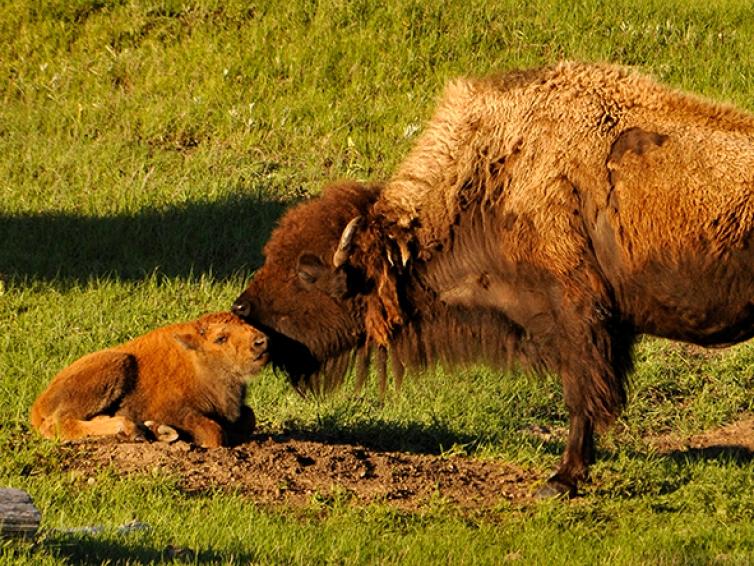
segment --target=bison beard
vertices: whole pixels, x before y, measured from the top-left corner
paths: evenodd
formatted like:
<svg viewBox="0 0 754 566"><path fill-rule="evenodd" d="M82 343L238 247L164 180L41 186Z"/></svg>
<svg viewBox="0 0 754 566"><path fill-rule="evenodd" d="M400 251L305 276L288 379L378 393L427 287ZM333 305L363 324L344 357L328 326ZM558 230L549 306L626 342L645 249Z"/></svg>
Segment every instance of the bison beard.
<svg viewBox="0 0 754 566"><path fill-rule="evenodd" d="M286 371L297 389L325 390L337 385L354 364L359 385L374 362L383 388L389 361L397 383L408 369L482 362L502 370L514 366L560 374L570 418L569 436L561 464L542 492L574 494L594 457L594 430L612 424L626 402L626 376L631 368L631 350L637 334L645 333L707 345L738 342L754 335L754 253L750 244L754 218L754 118L670 89L618 67L566 63L556 67L480 80L460 80L451 84L417 144L385 187L345 183L328 188L320 197L288 211L265 248L265 263L233 306L235 312L270 335L272 362Z"/></svg>

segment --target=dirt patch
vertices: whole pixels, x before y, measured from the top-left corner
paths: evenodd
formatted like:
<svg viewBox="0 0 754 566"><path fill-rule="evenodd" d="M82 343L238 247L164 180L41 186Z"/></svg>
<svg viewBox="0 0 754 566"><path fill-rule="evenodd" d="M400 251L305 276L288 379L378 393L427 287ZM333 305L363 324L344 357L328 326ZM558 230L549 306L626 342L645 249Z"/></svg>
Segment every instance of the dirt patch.
<svg viewBox="0 0 754 566"><path fill-rule="evenodd" d="M337 499L359 504L382 502L404 509L417 509L439 499L460 507L471 509L490 508L506 502L516 502L529 498L539 479L535 473L499 461L475 459L461 456L447 456L380 451L356 444L295 438L290 435L266 435L234 448L202 449L180 441L172 444L154 443L121 443L113 441L88 442L66 446L65 468L78 474L86 481L108 466L121 475L142 474L166 474L176 478L181 489L191 493L220 489L240 493L263 505L305 505Z"/></svg>
<svg viewBox="0 0 754 566"><path fill-rule="evenodd" d="M675 433L655 437L648 440L648 444L662 454L685 452L702 452L713 457L717 454L727 452L749 457L754 456L754 416L748 416L731 424L716 428L688 437L683 437Z"/></svg>
<svg viewBox="0 0 754 566"><path fill-rule="evenodd" d="M262 505L298 507L337 500L359 505L378 502L406 510L416 510L440 500L464 509L484 510L508 503L523 503L530 499L544 477L542 471L528 470L497 460L379 450L355 442L337 441L312 434L260 434L248 443L232 448L202 449L181 441L173 443L130 443L111 440L92 441L65 445L64 468L78 475L86 482L108 467L121 475L168 475L176 479L180 488L188 493L201 493L218 489L241 494ZM645 443L660 453L675 456L684 454L713 458L726 454L749 460L754 456L754 416L748 416L737 422L688 437L671 434L647 438ZM544 439L563 438L566 429L553 431L537 427L529 432Z"/></svg>

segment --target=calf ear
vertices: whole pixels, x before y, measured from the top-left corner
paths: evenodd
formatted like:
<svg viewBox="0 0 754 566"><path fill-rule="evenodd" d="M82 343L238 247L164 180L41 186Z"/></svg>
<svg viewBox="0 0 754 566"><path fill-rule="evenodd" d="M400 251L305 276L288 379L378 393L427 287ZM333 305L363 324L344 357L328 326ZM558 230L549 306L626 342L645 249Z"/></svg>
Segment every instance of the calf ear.
<svg viewBox="0 0 754 566"><path fill-rule="evenodd" d="M297 275L302 282L309 284L314 285L328 269L322 260L317 256L308 252L304 252L299 256L297 266Z"/></svg>
<svg viewBox="0 0 754 566"><path fill-rule="evenodd" d="M198 338L195 334L187 333L183 333L181 334L174 334L173 337L181 346L189 350L198 350L202 347Z"/></svg>

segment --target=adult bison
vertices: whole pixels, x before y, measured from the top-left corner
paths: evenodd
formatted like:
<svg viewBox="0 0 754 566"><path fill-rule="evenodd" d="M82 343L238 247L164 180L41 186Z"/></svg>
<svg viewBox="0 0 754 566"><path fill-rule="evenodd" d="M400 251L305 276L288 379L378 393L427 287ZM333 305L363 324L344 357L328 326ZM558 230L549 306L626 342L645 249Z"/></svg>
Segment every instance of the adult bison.
<svg viewBox="0 0 754 566"><path fill-rule="evenodd" d="M352 360L362 371L371 351L383 366L389 353L398 376L408 367L479 361L502 368L512 364L560 373L570 417L570 431L562 462L544 491L573 494L594 458L593 433L615 420L626 400L625 384L636 336L645 333L709 346L736 343L754 336L754 116L663 87L649 78L616 66L564 63L553 67L482 79L461 79L449 84L435 114L395 175L384 187L349 183L329 187L322 196L288 211L265 248L265 263L232 307L237 314L271 334L272 361L287 370L295 385L329 386L338 382Z"/></svg>

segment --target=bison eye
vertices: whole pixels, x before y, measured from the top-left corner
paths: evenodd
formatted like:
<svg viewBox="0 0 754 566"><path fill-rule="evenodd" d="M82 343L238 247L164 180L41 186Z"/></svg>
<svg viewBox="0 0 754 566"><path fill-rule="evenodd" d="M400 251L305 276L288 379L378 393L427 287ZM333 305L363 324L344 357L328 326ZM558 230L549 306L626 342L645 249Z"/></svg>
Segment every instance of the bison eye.
<svg viewBox="0 0 754 566"><path fill-rule="evenodd" d="M222 344L228 341L228 336L226 335L219 335L214 341L215 344Z"/></svg>
<svg viewBox="0 0 754 566"><path fill-rule="evenodd" d="M324 274L328 272L328 269L319 257L310 253L304 253L298 258L297 271L297 275L300 280L308 284L314 284Z"/></svg>
<svg viewBox="0 0 754 566"><path fill-rule="evenodd" d="M316 281L316 277L314 276L310 273L302 270L297 273L298 277L304 282L310 284L314 284Z"/></svg>

